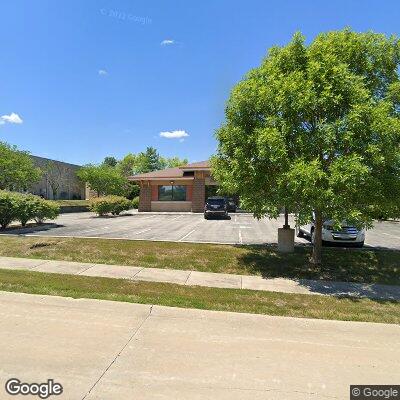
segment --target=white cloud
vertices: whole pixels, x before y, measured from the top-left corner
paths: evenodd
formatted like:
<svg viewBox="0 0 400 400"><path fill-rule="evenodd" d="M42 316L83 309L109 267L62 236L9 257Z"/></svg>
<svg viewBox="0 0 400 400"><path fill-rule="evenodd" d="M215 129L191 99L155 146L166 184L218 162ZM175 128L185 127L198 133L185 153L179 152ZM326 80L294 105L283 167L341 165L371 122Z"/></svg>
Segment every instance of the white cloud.
<svg viewBox="0 0 400 400"><path fill-rule="evenodd" d="M23 122L22 118L17 114L16 113L12 113L8 115L4 115L0 117L0 124L10 123L13 124L22 124Z"/></svg>
<svg viewBox="0 0 400 400"><path fill-rule="evenodd" d="M169 139L180 139L180 141L181 141L185 140L183 138L190 136L189 135L186 131L182 130L176 130L174 131L168 131L160 132L159 136L162 137Z"/></svg>
<svg viewBox="0 0 400 400"><path fill-rule="evenodd" d="M163 46L171 45L175 44L175 40L170 39L167 39L163 40L160 44Z"/></svg>
<svg viewBox="0 0 400 400"><path fill-rule="evenodd" d="M98 75L103 76L108 75L108 72L106 71L107 70L102 69L98 70Z"/></svg>

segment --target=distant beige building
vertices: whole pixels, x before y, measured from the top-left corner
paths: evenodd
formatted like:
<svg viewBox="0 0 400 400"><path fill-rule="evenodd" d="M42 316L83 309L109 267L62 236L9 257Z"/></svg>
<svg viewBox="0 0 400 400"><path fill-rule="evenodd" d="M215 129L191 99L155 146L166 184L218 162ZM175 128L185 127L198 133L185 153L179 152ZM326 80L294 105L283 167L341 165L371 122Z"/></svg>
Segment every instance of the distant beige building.
<svg viewBox="0 0 400 400"><path fill-rule="evenodd" d="M47 199L52 199L56 200L61 199L70 200L87 199L87 194L86 185L78 179L76 173L81 166L36 156L31 156L35 165L43 171L43 175L41 181L31 187L29 192L43 197Z"/></svg>

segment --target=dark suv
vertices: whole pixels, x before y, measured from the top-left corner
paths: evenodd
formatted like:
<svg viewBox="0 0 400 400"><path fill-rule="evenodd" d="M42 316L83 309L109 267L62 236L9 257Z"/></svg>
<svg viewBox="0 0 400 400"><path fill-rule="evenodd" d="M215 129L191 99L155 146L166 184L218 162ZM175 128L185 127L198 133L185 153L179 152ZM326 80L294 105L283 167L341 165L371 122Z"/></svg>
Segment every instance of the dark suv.
<svg viewBox="0 0 400 400"><path fill-rule="evenodd" d="M207 198L204 209L204 218L207 219L211 216L220 216L225 218L228 217L227 207L227 203L225 198L224 197L214 196L215 197L211 197Z"/></svg>
<svg viewBox="0 0 400 400"><path fill-rule="evenodd" d="M235 213L237 209L237 207L236 203L234 199L230 197L226 197L227 207L227 211Z"/></svg>

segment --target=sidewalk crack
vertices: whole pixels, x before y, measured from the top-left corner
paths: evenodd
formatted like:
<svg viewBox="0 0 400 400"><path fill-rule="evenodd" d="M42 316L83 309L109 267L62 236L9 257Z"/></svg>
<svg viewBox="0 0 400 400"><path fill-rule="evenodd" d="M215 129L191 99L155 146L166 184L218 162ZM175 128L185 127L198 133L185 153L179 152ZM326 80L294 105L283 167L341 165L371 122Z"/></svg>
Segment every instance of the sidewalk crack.
<svg viewBox="0 0 400 400"><path fill-rule="evenodd" d="M153 305L151 305L149 311L149 312L145 318L138 327L129 338L111 362L102 373L95 383L91 386L89 390L84 396L82 400L86 399L87 397L107 372L113 365L128 345L137 334L139 331L143 326L151 315L153 309Z"/></svg>
<svg viewBox="0 0 400 400"><path fill-rule="evenodd" d="M187 285L187 283L193 271L190 271L186 280L184 284L185 285Z"/></svg>
<svg viewBox="0 0 400 400"><path fill-rule="evenodd" d="M96 264L91 264L93 265L90 265L85 269L77 273L76 275L79 275L96 266L94 265Z"/></svg>
<svg viewBox="0 0 400 400"><path fill-rule="evenodd" d="M133 275L130 279L132 279L136 278L137 275L145 269L144 267L142 268Z"/></svg>

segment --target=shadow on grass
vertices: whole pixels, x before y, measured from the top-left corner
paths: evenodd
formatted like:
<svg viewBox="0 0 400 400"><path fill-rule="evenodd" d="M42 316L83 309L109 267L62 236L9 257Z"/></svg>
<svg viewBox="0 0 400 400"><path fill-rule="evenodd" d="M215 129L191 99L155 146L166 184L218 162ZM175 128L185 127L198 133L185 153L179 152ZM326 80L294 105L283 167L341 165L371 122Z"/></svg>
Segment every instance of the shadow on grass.
<svg viewBox="0 0 400 400"><path fill-rule="evenodd" d="M392 285L400 285L400 250L395 250L368 248L363 249L345 248L323 248L322 265L316 266L309 262L312 249L308 246L295 246L295 253L287 254L279 253L275 245L265 245L261 246L246 246L247 251L238 255L238 263L243 269L253 273L258 273L267 278L288 278L298 280L313 280L370 283L376 283Z"/></svg>
<svg viewBox="0 0 400 400"><path fill-rule="evenodd" d="M363 298L367 298L375 300L390 301L396 302L400 301L400 286L396 286L377 284L361 283L345 282L315 281L299 279L298 284L303 287L308 289L312 293L328 295L342 298L346 298L348 297L352 299Z"/></svg>

